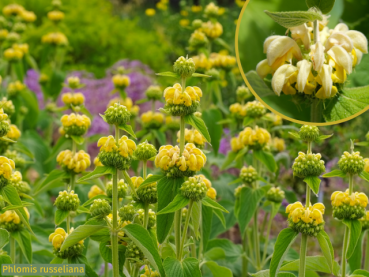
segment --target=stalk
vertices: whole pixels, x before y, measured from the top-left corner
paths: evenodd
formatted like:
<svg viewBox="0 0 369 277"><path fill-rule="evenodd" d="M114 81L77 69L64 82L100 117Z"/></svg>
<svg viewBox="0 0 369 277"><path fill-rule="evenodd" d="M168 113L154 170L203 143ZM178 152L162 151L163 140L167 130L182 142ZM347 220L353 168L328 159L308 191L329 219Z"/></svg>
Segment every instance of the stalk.
<svg viewBox="0 0 369 277"><path fill-rule="evenodd" d="M256 266L258 271L261 270L261 265L260 250L260 246L258 230L258 209L257 209L254 215L253 233L253 237L255 249L256 261Z"/></svg>
<svg viewBox="0 0 369 277"><path fill-rule="evenodd" d="M306 267L306 261L307 247L307 243L308 237L306 234L302 234L302 237L300 249L300 261L299 272L298 276L301 277L305 277ZM308 185L306 185L306 203L305 205L307 209L310 205L310 199L311 193L310 189ZM311 143L310 146L311 148Z"/></svg>
<svg viewBox="0 0 369 277"><path fill-rule="evenodd" d="M105 262L104 267L104 277L109 277L109 266L108 262Z"/></svg>
<svg viewBox="0 0 369 277"><path fill-rule="evenodd" d="M365 270L369 270L369 232L367 232L366 237L366 242L365 257L364 268Z"/></svg>
<svg viewBox="0 0 369 277"><path fill-rule="evenodd" d="M16 249L15 240L11 235L10 238L10 249L11 259L14 265L16 263L15 258L16 260Z"/></svg>
<svg viewBox="0 0 369 277"><path fill-rule="evenodd" d="M146 203L144 205L144 228L146 229L148 225L149 217L149 205L150 204ZM143 161L143 179L145 180L147 177L147 161Z"/></svg>
<svg viewBox="0 0 369 277"><path fill-rule="evenodd" d="M242 264L242 277L247 277L248 275L248 266L247 251L247 231L246 229L243 235L242 242L243 253Z"/></svg>
<svg viewBox="0 0 369 277"><path fill-rule="evenodd" d="M155 108L155 101L153 100L151 104L152 112L154 113L156 109Z"/></svg>
<svg viewBox="0 0 369 277"><path fill-rule="evenodd" d="M119 263L118 242L118 200L119 202L118 195L118 173L116 168L114 171L113 177L112 204L112 214L113 216L112 221L112 225L113 225L111 233L112 251L112 255L113 275L115 277L119 277ZM119 128L116 124L115 127L115 137L116 143L118 143L119 137Z"/></svg>
<svg viewBox="0 0 369 277"><path fill-rule="evenodd" d="M183 232L181 241L179 253L179 258L181 259L183 252L184 244L186 240L188 225L189 227L190 216L191 218L191 213L193 205L193 200L190 200L188 207L188 211L186 217L185 224L183 230Z"/></svg>
<svg viewBox="0 0 369 277"><path fill-rule="evenodd" d="M273 220L272 215L273 214L269 213L269 218L268 222L267 231L265 239L264 248L263 253L262 264L264 264L266 259L268 246L269 242L269 238L272 225Z"/></svg>

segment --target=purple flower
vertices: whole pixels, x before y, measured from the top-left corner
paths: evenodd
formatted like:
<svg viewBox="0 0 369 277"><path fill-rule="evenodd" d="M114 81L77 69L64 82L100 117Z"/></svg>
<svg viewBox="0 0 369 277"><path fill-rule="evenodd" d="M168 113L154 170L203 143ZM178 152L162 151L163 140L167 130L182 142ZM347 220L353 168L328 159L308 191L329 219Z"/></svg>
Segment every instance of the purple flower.
<svg viewBox="0 0 369 277"><path fill-rule="evenodd" d="M220 142L219 153L226 155L231 150L231 146L230 141L231 139L229 135L229 129L225 129L223 130L226 135L226 136L222 138Z"/></svg>
<svg viewBox="0 0 369 277"><path fill-rule="evenodd" d="M40 109L44 108L44 96L41 87L39 83L39 78L40 74L35 70L33 69L29 69L26 74L26 76L24 82L27 87L33 92L34 92L38 100L39 106Z"/></svg>

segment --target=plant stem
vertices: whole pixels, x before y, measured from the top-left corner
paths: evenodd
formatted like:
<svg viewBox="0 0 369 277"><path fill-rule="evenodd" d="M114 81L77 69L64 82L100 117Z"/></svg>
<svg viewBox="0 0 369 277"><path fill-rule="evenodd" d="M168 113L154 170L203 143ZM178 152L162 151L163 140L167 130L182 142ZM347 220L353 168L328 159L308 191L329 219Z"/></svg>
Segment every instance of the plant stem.
<svg viewBox="0 0 369 277"><path fill-rule="evenodd" d="M246 256L247 254L247 230L245 230L243 236L242 240L243 254L244 255L242 259L242 277L247 277L248 275L248 260Z"/></svg>
<svg viewBox="0 0 369 277"><path fill-rule="evenodd" d="M71 220L70 215L68 215L66 220L67 232L69 235L70 231L70 224Z"/></svg>
<svg viewBox="0 0 369 277"><path fill-rule="evenodd" d="M307 244L307 242L308 237L306 234L302 234L302 237L300 249L300 261L299 272L298 276L301 277L305 277L306 265Z"/></svg>
<svg viewBox="0 0 369 277"><path fill-rule="evenodd" d="M181 230L181 223L182 217L181 208L180 210L175 212L174 225L175 239L176 251L176 255L178 260L181 260L180 253L179 254L180 250Z"/></svg>
<svg viewBox="0 0 369 277"><path fill-rule="evenodd" d="M311 154L312 152L312 142L308 141L310 142L307 142L307 154Z"/></svg>
<svg viewBox="0 0 369 277"><path fill-rule="evenodd" d="M144 228L147 229L149 218L149 203L145 203L144 206Z"/></svg>
<svg viewBox="0 0 369 277"><path fill-rule="evenodd" d="M263 253L262 264L264 264L267 254L267 251L269 242L269 238L272 225L273 220L272 215L273 214L269 213L269 218L268 222L267 231L265 239L264 248Z"/></svg>
<svg viewBox="0 0 369 277"><path fill-rule="evenodd" d="M256 262L257 271L261 270L261 266L260 251L260 246L258 230L258 209L257 209L254 215L253 233L254 244L255 248Z"/></svg>
<svg viewBox="0 0 369 277"><path fill-rule="evenodd" d="M180 156L181 156L184 150L185 142L185 120L184 116L181 116L180 119Z"/></svg>
<svg viewBox="0 0 369 277"><path fill-rule="evenodd" d="M369 270L369 232L367 232L366 237L366 242L365 257L364 268L365 270Z"/></svg>
<svg viewBox="0 0 369 277"><path fill-rule="evenodd" d="M343 244L341 264L341 276L344 277L346 276L346 260L347 250L349 243L349 229L346 225L345 227L344 240Z"/></svg>
<svg viewBox="0 0 369 277"><path fill-rule="evenodd" d="M353 192L353 185L354 187L353 180L353 175L351 174L349 174L349 196L350 194L350 197Z"/></svg>
<svg viewBox="0 0 369 277"><path fill-rule="evenodd" d="M191 215L191 213L193 205L193 200L190 200L188 207L188 211L186 216L185 225L184 225L182 237L180 247L179 254L179 258L181 259L183 252L184 244L186 240L187 236L187 230L188 228Z"/></svg>
<svg viewBox="0 0 369 277"><path fill-rule="evenodd" d="M126 183L130 186L131 190L131 194L136 195L136 193L134 185L132 182L132 180L131 180L129 175L126 170L125 170L121 171L121 172Z"/></svg>
<svg viewBox="0 0 369 277"><path fill-rule="evenodd" d="M15 240L11 235L10 238L10 251L11 259L14 265L16 263L15 258L16 260L16 247Z"/></svg>
<svg viewBox="0 0 369 277"><path fill-rule="evenodd" d="M197 257L196 246L194 243L191 247L191 255L194 259L195 258ZM192 233L194 238L196 238L195 232L190 230L191 231L190 234Z"/></svg>
<svg viewBox="0 0 369 277"><path fill-rule="evenodd" d="M105 262L104 267L104 277L109 277L109 266L108 262Z"/></svg>
<svg viewBox="0 0 369 277"><path fill-rule="evenodd" d="M145 180L147 177L147 161L143 161L143 179Z"/></svg>
<svg viewBox="0 0 369 277"><path fill-rule="evenodd" d="M151 102L152 106L151 104L152 108L152 112L154 113L156 109L155 108L155 100L152 100L152 104Z"/></svg>

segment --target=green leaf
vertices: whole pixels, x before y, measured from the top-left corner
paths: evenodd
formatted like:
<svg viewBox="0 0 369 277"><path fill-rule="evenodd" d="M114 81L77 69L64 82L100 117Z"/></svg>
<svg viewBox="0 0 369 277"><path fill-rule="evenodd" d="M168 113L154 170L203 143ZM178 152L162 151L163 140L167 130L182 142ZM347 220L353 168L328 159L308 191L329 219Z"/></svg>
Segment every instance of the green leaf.
<svg viewBox="0 0 369 277"><path fill-rule="evenodd" d="M238 150L236 157L235 158L236 162L241 161L241 164L243 164L243 162L244 158L248 151L248 147L246 147L242 148L239 152Z"/></svg>
<svg viewBox="0 0 369 277"><path fill-rule="evenodd" d="M108 227L104 225L81 225L78 227L70 234L68 236L63 243L59 251L63 251L68 248L76 244L80 241L99 231L104 229L108 229Z"/></svg>
<svg viewBox="0 0 369 277"><path fill-rule="evenodd" d="M131 125L125 124L121 125L120 124L119 129L125 130L123 131L127 132L130 135L135 139L137 139L137 138L133 130Z"/></svg>
<svg viewBox="0 0 369 277"><path fill-rule="evenodd" d="M360 276L369 277L369 272L365 270L357 269L359 270L355 270L352 274L351 276Z"/></svg>
<svg viewBox="0 0 369 277"><path fill-rule="evenodd" d="M368 147L369 145L369 141L366 141L362 142L357 142L356 141L355 146L363 146Z"/></svg>
<svg viewBox="0 0 369 277"><path fill-rule="evenodd" d="M254 274L250 274L251 276L258 277L269 277L270 275L270 274L269 270L264 270L260 271ZM277 276L280 277L297 277L294 274L286 272L279 272ZM306 275L307 277L309 276L307 275Z"/></svg>
<svg viewBox="0 0 369 277"><path fill-rule="evenodd" d="M316 141L319 142L321 142L327 139L332 137L334 135L332 134L330 135L320 135Z"/></svg>
<svg viewBox="0 0 369 277"><path fill-rule="evenodd" d="M151 131L156 139L157 139L160 145L165 145L166 143L166 138L165 133L155 129L152 129Z"/></svg>
<svg viewBox="0 0 369 277"><path fill-rule="evenodd" d="M197 259L193 258L187 258L181 262L181 261L176 260L178 259L171 257L167 257L169 258L166 258L163 265L165 270L166 276L185 277L201 277L202 275L200 271L199 265L199 261Z"/></svg>
<svg viewBox="0 0 369 277"><path fill-rule="evenodd" d="M0 229L0 251L9 241L9 239L10 235L8 231L4 229Z"/></svg>
<svg viewBox="0 0 369 277"><path fill-rule="evenodd" d="M273 202L271 204L272 208L271 215L273 219L277 214L278 213L282 203L281 202L279 203Z"/></svg>
<svg viewBox="0 0 369 277"><path fill-rule="evenodd" d="M55 217L55 223L56 225L60 225L64 220L66 218L69 216L69 211L59 210L60 209L56 210Z"/></svg>
<svg viewBox="0 0 369 277"><path fill-rule="evenodd" d="M194 202L192 207L191 214L191 219L194 232L195 236L195 239L198 239L200 236L200 231L199 233L200 227L201 216L202 210L202 206L200 201L196 202Z"/></svg>
<svg viewBox="0 0 369 277"><path fill-rule="evenodd" d="M330 268L326 261L326 258L323 256L310 256L306 257L306 268L307 272L309 270L316 271L329 274L331 273ZM300 261L299 259L293 261L285 263L280 269L280 270L287 271L298 271L299 267ZM334 276L338 276L338 272L340 271L340 267L336 261L334 261L333 270L333 272Z"/></svg>
<svg viewBox="0 0 369 277"><path fill-rule="evenodd" d="M5 254L0 254L0 265L7 264L11 264L13 263L10 257L11 256L9 256ZM1 272L3 270L0 270L0 276L3 276Z"/></svg>
<svg viewBox="0 0 369 277"><path fill-rule="evenodd" d="M207 249L207 245L209 240L212 227L213 211L213 209L207 206L203 206L202 204L202 217L201 215L202 221L202 239L200 243L204 244L203 245L203 249Z"/></svg>
<svg viewBox="0 0 369 277"><path fill-rule="evenodd" d="M211 109L204 110L202 113L202 117L208 128L209 133L211 138L212 146L215 153L216 154L217 154L219 149L223 131L223 127L217 123L222 119L222 114L220 110L216 108L209 108Z"/></svg>
<svg viewBox="0 0 369 277"><path fill-rule="evenodd" d="M0 137L0 140L3 141L11 143L16 143L16 141L12 140L7 137L3 136L5 137Z"/></svg>
<svg viewBox="0 0 369 277"><path fill-rule="evenodd" d="M24 229L21 231L12 232L11 235L17 242L28 262L28 263L32 263L32 252L31 237L27 230Z"/></svg>
<svg viewBox="0 0 369 277"><path fill-rule="evenodd" d="M161 259L156 246L155 246L153 241L148 231L140 225L136 224L129 224L123 228L124 233L138 246L150 263L161 275L161 276L165 276L165 274Z"/></svg>
<svg viewBox="0 0 369 277"><path fill-rule="evenodd" d="M319 191L320 183L321 183L321 179L319 177L315 176L307 176L303 181L308 185L315 195L318 195Z"/></svg>
<svg viewBox="0 0 369 277"><path fill-rule="evenodd" d="M309 9L310 8L315 7L319 9L323 14L327 14L332 10L335 3L335 0L306 0L306 3Z"/></svg>
<svg viewBox="0 0 369 277"><path fill-rule="evenodd" d="M180 194L177 194L173 201L169 203L166 207L158 212L157 215L172 213L176 211L181 209L187 205L190 201L189 199L185 197Z"/></svg>
<svg viewBox="0 0 369 277"><path fill-rule="evenodd" d="M256 189L254 189L247 187L245 187L241 189L239 200L238 199L239 208L235 210L236 216L238 220L240 227L241 233L244 233L245 230L250 221L254 214L258 206L260 201L265 194L264 190L260 188Z"/></svg>
<svg viewBox="0 0 369 277"><path fill-rule="evenodd" d="M172 179L165 177L158 181L157 187L158 197L158 212L165 208L174 198L177 194L177 192L184 181L183 178L176 179ZM167 214L157 215L157 234L159 243L162 243L166 238L172 226L174 218L174 213L169 213Z"/></svg>
<svg viewBox="0 0 369 277"><path fill-rule="evenodd" d="M331 100L324 111L324 116L327 122L331 122L336 121L347 118L356 114L360 112L364 109L369 105L369 86L364 86L366 87L347 88L336 97Z"/></svg>
<svg viewBox="0 0 369 277"><path fill-rule="evenodd" d="M173 72L163 72L161 73L156 73L156 75L160 76L171 77L175 78L179 78L182 77Z"/></svg>
<svg viewBox="0 0 369 277"><path fill-rule="evenodd" d="M347 259L349 259L352 255L359 240L361 234L361 230L362 228L361 223L357 220L348 220L346 219L341 221L349 228L349 245L347 251Z"/></svg>
<svg viewBox="0 0 369 277"><path fill-rule="evenodd" d="M257 159L261 162L272 172L276 172L277 168L278 168L274 158L272 154L269 152L268 152L261 150L255 150L253 153L256 158Z"/></svg>
<svg viewBox="0 0 369 277"><path fill-rule="evenodd" d="M359 175L360 178L368 182L369 182L369 173L365 171L362 171Z"/></svg>
<svg viewBox="0 0 369 277"><path fill-rule="evenodd" d="M242 183L242 179L240 178L238 178L233 181L227 184L230 185Z"/></svg>
<svg viewBox="0 0 369 277"><path fill-rule="evenodd" d="M230 164L231 165L234 162L237 155L237 152L233 152L232 150L228 152L226 159L223 164L221 168L221 170L224 170L228 168Z"/></svg>
<svg viewBox="0 0 369 277"><path fill-rule="evenodd" d="M254 118L248 117L246 116L243 121L243 126L246 127L251 125L255 120Z"/></svg>
<svg viewBox="0 0 369 277"><path fill-rule="evenodd" d="M317 237L320 247L328 265L330 269L330 272L333 272L334 254L333 246L332 245L329 237L327 233L323 230L318 233Z"/></svg>
<svg viewBox="0 0 369 277"><path fill-rule="evenodd" d="M232 271L228 268L218 265L216 262L212 261L207 261L203 264L209 268L213 275L213 277L233 277Z"/></svg>
<svg viewBox="0 0 369 277"><path fill-rule="evenodd" d="M89 180L98 178L102 176L115 173L115 169L111 167L101 166L99 166L95 168L94 171L87 174L79 179L78 180L77 182L81 182Z"/></svg>
<svg viewBox="0 0 369 277"><path fill-rule="evenodd" d="M142 99L141 99L135 102L135 104L138 104L136 105L141 104L142 104L150 101L152 101L146 98Z"/></svg>
<svg viewBox="0 0 369 277"><path fill-rule="evenodd" d="M278 274L285 256L287 252L291 245L299 234L290 228L286 228L281 231L278 236L275 245L272 259L270 265L270 277L274 277ZM282 269L280 270L284 270L286 269Z"/></svg>
<svg viewBox="0 0 369 277"><path fill-rule="evenodd" d="M201 133L208 143L211 143L211 140L210 135L206 126L205 123L202 118L198 117L193 114L190 114L185 116L185 121L188 125L189 124L199 131Z"/></svg>
<svg viewBox="0 0 369 277"><path fill-rule="evenodd" d="M78 136L72 135L71 137L76 144L81 145L84 143L84 138L82 136Z"/></svg>
<svg viewBox="0 0 369 277"><path fill-rule="evenodd" d="M316 12L310 11L303 11L281 12L273 12L265 11L266 14L270 17L277 23L286 28L289 28L298 26L303 24L307 22L311 22L313 21L318 20L322 21L323 19L322 15Z"/></svg>
<svg viewBox="0 0 369 277"><path fill-rule="evenodd" d="M363 239L366 232L361 232L361 234L358 242L355 248L354 252L348 261L350 268L351 271L354 271L361 268L362 259L363 253Z"/></svg>
<svg viewBox="0 0 369 277"><path fill-rule="evenodd" d="M34 159L34 156L32 152L30 151L29 150L25 145L20 142L18 142L12 146L14 150L18 150L17 151L24 154L28 156L29 158Z"/></svg>
<svg viewBox="0 0 369 277"><path fill-rule="evenodd" d="M323 178L338 177L344 178L346 175L345 173L340 170L334 170L330 172L325 174L322 176Z"/></svg>
<svg viewBox="0 0 369 277"><path fill-rule="evenodd" d="M212 209L214 214L217 216L224 228L226 228L226 221L222 211L217 209Z"/></svg>
<svg viewBox="0 0 369 277"><path fill-rule="evenodd" d="M60 137L57 141L55 145L53 146L52 151L48 158L44 161L45 164L51 162L57 155L60 151L60 150L64 148L66 144L70 144L70 140L68 139L64 136L60 136Z"/></svg>
<svg viewBox="0 0 369 277"><path fill-rule="evenodd" d="M218 203L207 196L204 196L206 197L202 199L202 204L204 205L212 208L215 209L222 211L226 213L229 213L225 208Z"/></svg>
<svg viewBox="0 0 369 277"><path fill-rule="evenodd" d="M158 182L166 176L163 175L152 175L150 176L144 180L144 182L140 184L141 185L137 188L140 189L141 189L147 186L156 182Z"/></svg>
<svg viewBox="0 0 369 277"><path fill-rule="evenodd" d="M23 82L24 76L25 75L24 72L23 62L22 61L18 61L16 62L12 62L11 64L12 68L16 74L17 78L22 82Z"/></svg>
<svg viewBox="0 0 369 277"><path fill-rule="evenodd" d="M36 195L43 191L48 190L51 185L57 182L60 182L69 177L69 176L64 170L54 169L54 170L50 172L44 181L38 186L36 188L34 192L34 195Z"/></svg>
<svg viewBox="0 0 369 277"><path fill-rule="evenodd" d="M193 77L200 77L211 78L212 76L204 74L198 73L194 73L190 76Z"/></svg>
<svg viewBox="0 0 369 277"><path fill-rule="evenodd" d="M301 139L301 138L298 132L289 132L289 134L293 137L297 139Z"/></svg>

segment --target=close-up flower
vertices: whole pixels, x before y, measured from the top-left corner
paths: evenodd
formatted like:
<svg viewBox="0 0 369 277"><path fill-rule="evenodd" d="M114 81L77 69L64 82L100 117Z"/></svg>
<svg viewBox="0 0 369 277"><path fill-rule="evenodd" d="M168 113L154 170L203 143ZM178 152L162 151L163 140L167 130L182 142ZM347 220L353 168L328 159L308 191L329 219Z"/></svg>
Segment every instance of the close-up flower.
<svg viewBox="0 0 369 277"><path fill-rule="evenodd" d="M73 113L72 113L68 115L64 115L61 117L62 129L62 133L68 135L73 136L80 136L84 135L87 131L91 124L91 122L90 118L85 115L81 115Z"/></svg>
<svg viewBox="0 0 369 277"><path fill-rule="evenodd" d="M149 111L145 113L144 112L141 116L141 118L143 125L143 127L147 129L159 129L163 124L164 120L164 116L162 113L158 112L155 112Z"/></svg>
<svg viewBox="0 0 369 277"><path fill-rule="evenodd" d="M185 129L185 142L188 143L193 143L198 148L203 149L206 142L206 140L204 137L198 130L194 129ZM177 134L178 140L177 138L177 142L180 142L180 132L178 132Z"/></svg>
<svg viewBox="0 0 369 277"><path fill-rule="evenodd" d="M333 209L333 216L338 219L342 220L343 219L359 219L363 217L365 213L365 209L368 204L368 198L365 193L359 192L354 192L350 195L348 188L345 192L341 191L335 191L331 196L331 201Z"/></svg>
<svg viewBox="0 0 369 277"><path fill-rule="evenodd" d="M74 153L72 151L68 150L64 150L59 153L56 160L57 160L58 164L64 169L71 172L78 173L84 172L91 164L90 155L84 151L82 150L79 151Z"/></svg>

